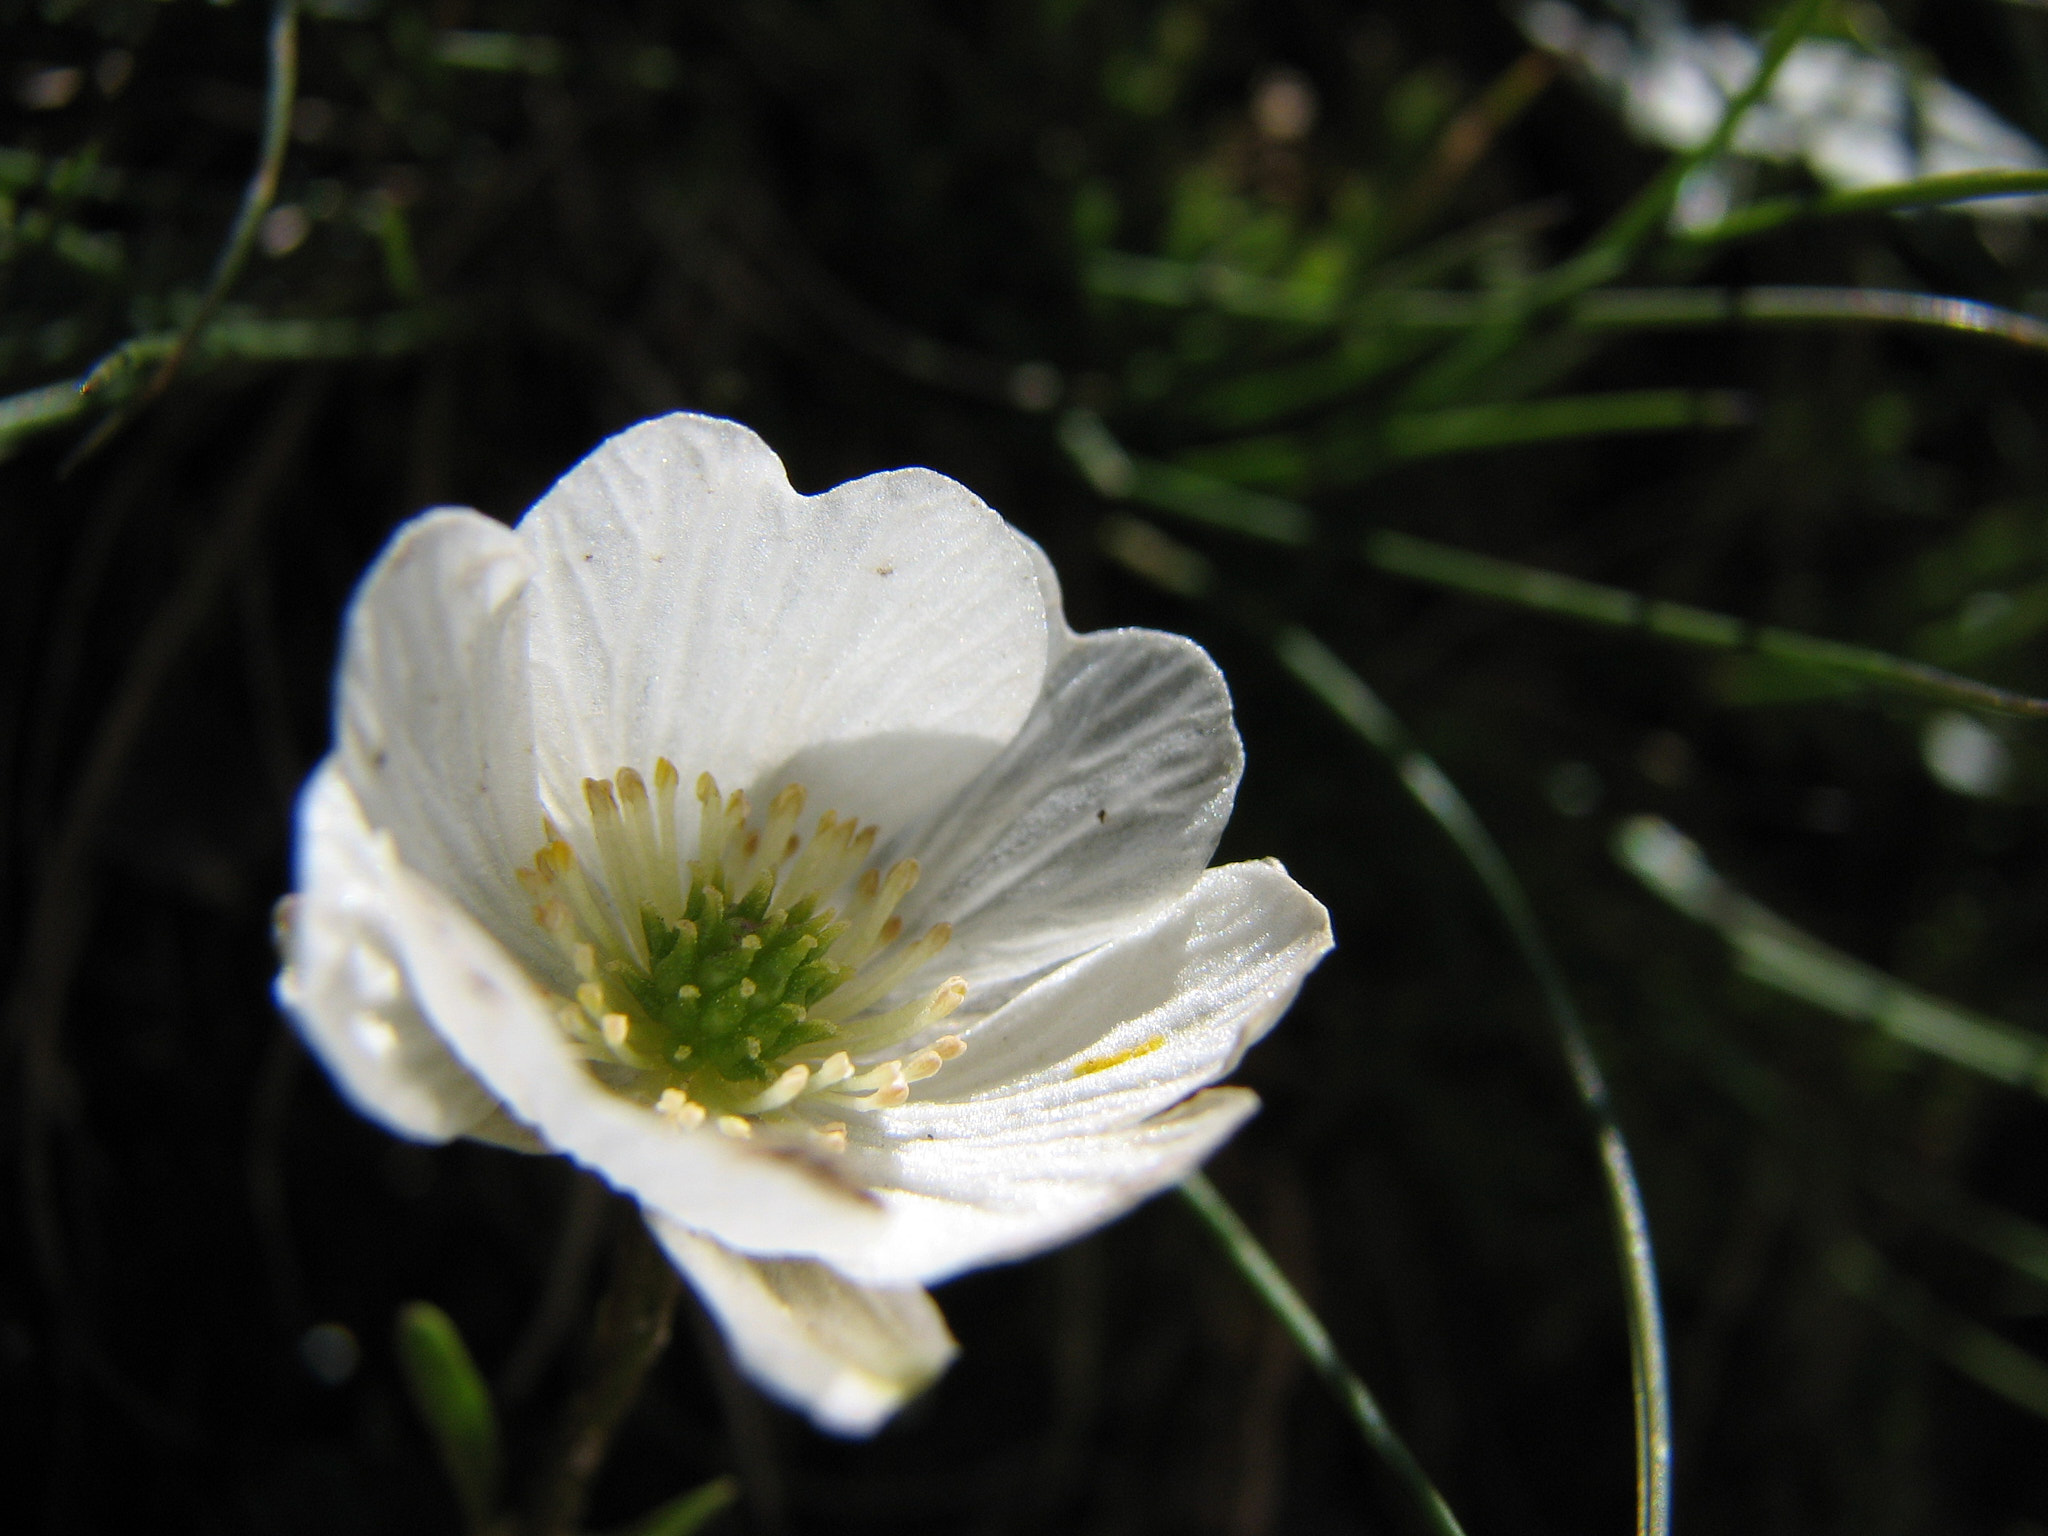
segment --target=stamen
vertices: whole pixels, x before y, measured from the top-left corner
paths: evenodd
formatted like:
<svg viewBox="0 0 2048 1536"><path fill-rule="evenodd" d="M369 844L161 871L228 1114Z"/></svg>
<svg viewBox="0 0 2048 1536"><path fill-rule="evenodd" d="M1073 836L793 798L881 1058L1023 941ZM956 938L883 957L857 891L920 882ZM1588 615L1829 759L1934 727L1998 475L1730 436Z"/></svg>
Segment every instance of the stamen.
<svg viewBox="0 0 2048 1536"><path fill-rule="evenodd" d="M620 769L614 780L640 885L657 913L672 924L683 915L683 903L677 867L673 860L662 858L662 839L642 776L630 767Z"/></svg>
<svg viewBox="0 0 2048 1536"><path fill-rule="evenodd" d="M835 1038L835 1042L852 1051L877 1049L911 1037L955 1012L965 1000L968 985L963 977L955 976L926 997L885 1013L854 1021Z"/></svg>
<svg viewBox="0 0 2048 1536"><path fill-rule="evenodd" d="M700 807L698 858L702 877L707 883L716 884L722 880L722 871L717 864L725 839L723 804L716 781L709 772L702 772L697 780L696 793Z"/></svg>
<svg viewBox="0 0 2048 1536"><path fill-rule="evenodd" d="M660 757L648 777L630 767L582 782L596 862L587 870L552 818L543 817L544 843L516 878L574 978L557 1014L565 1039L612 1084L670 1124L687 1129L709 1124L729 1137L753 1136L757 1118L777 1137L835 1152L847 1146L843 1122L812 1126L789 1106L833 1101L862 1113L894 1107L965 1048L958 1035L941 1036L907 1056L856 1067L916 1037L959 1007L967 991L960 977L885 1012L872 1012L946 947L952 928L941 922L906 944L899 907L918 881L918 862L903 858L885 872L869 864L880 831L826 809L807 838L798 831L807 800L801 785L784 785L756 824L746 792L723 793L709 772L696 779L699 821L696 857L685 867L677 818L681 779L672 762ZM823 904L844 897L843 918Z"/></svg>
<svg viewBox="0 0 2048 1536"><path fill-rule="evenodd" d="M828 1057L813 1070L810 1077L810 1091L822 1091L842 1084L854 1075L855 1069L848 1051L841 1050Z"/></svg>
<svg viewBox="0 0 2048 1536"><path fill-rule="evenodd" d="M583 787L601 860L620 923L636 955L645 962L644 937L637 933L639 910L652 904L638 860L627 836L611 780L584 779Z"/></svg>
<svg viewBox="0 0 2048 1536"><path fill-rule="evenodd" d="M748 1100L742 1102L735 1107L746 1114L760 1114L781 1108L802 1095L811 1076L811 1069L801 1064L790 1066L768 1089Z"/></svg>
<svg viewBox="0 0 2048 1536"><path fill-rule="evenodd" d="M746 824L751 814L751 803L743 790L734 790L727 801L724 815L725 835L722 842L721 865L729 872L743 867L748 857L748 842L751 835ZM733 880L733 885L742 890L745 888Z"/></svg>
<svg viewBox="0 0 2048 1536"><path fill-rule="evenodd" d="M870 957L880 942L883 929L899 903L916 884L920 867L915 859L904 859L893 866L883 878L872 868L862 877L853 909L848 913L849 931L838 948L843 962L859 966Z"/></svg>
<svg viewBox="0 0 2048 1536"><path fill-rule="evenodd" d="M819 1003L813 1011L814 1015L830 1023L845 1019L883 998L903 980L940 952L951 939L951 924L934 925L924 936L894 953L886 962L863 968L856 979L847 983Z"/></svg>
<svg viewBox="0 0 2048 1536"><path fill-rule="evenodd" d="M802 813L806 794L801 784L786 785L771 801L765 825L759 835L757 851L750 857L745 870L734 879L734 885L741 889L751 888L766 870L780 865L789 853L789 839Z"/></svg>
<svg viewBox="0 0 2048 1536"><path fill-rule="evenodd" d="M832 1096L850 1107L865 1111L899 1106L908 1099L909 1086L902 1061L890 1060L847 1080Z"/></svg>
<svg viewBox="0 0 2048 1536"><path fill-rule="evenodd" d="M603 909L590 889L571 845L557 834L535 856L535 869L567 903L577 922L587 935L613 937L618 933L617 927Z"/></svg>
<svg viewBox="0 0 2048 1536"><path fill-rule="evenodd" d="M683 901L679 874L681 865L677 853L675 817L679 775L673 763L665 757L657 758L654 773L656 800L656 863L664 879L663 896L673 895L678 913L682 911Z"/></svg>
<svg viewBox="0 0 2048 1536"><path fill-rule="evenodd" d="M691 1100L682 1090L673 1087L663 1090L654 1107L656 1113L681 1129L693 1129L703 1124L709 1113L704 1106Z"/></svg>

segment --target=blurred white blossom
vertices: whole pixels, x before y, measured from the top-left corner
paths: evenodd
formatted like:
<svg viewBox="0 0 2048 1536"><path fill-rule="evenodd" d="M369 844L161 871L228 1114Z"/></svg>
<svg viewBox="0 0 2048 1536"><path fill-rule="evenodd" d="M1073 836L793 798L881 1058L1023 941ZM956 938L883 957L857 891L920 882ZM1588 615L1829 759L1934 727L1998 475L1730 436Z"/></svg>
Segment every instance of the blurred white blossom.
<svg viewBox="0 0 2048 1536"><path fill-rule="evenodd" d="M1801 164L1830 190L1859 190L1949 173L2048 168L2048 152L1973 97L1946 82L1838 38L1807 38L1792 47L1764 96L1745 116L1734 137L1732 161L1700 167L1681 190L1673 220L1680 229L1710 226L1731 212L1743 188L1742 160ZM1520 13L1523 29L1533 43L1574 64L1617 105L1636 136L1673 150L1691 149L1709 138L1730 99L1754 78L1761 50L1750 37L1726 25L1695 27L1677 4L1648 0L1630 7L1632 23L1596 21L1565 0L1535 0ZM1971 203L1972 213L1997 216L2038 212L2048 200L2017 196Z"/></svg>

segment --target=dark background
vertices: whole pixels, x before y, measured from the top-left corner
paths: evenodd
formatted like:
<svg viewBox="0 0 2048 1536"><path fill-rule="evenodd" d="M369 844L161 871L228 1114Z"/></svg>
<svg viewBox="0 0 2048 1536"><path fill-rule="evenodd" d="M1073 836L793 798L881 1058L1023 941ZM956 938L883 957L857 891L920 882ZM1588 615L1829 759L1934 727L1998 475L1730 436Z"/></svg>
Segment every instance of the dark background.
<svg viewBox="0 0 2048 1536"><path fill-rule="evenodd" d="M0 1199L0 1523L22 1531L431 1532L458 1521L392 1356L393 1313L416 1296L446 1307L504 1393L516 1473L571 1378L612 1212L554 1161L398 1144L342 1106L270 1004L269 906L286 885L291 796L324 747L336 622L354 581L396 522L433 502L512 517L609 430L674 406L735 415L769 439L803 491L910 462L957 476L1049 549L1077 628L1142 623L1195 634L1230 676L1251 766L1220 859L1276 855L1333 909L1340 946L1243 1073L1268 1107L1212 1169L1376 1389L1473 1534L1626 1530L1633 1492L1626 1338L1597 1165L1532 984L1471 873L1386 768L1276 665L1256 629L1148 586L1101 553L1106 505L1058 446L1059 410L1078 402L1147 454L1191 454L1234 438L1214 393L1323 348L1303 327L1120 301L1089 290L1096 249L1218 258L1273 272L1320 240L1365 272L1512 209L1528 230L1430 284L1495 288L1569 254L1661 165L1568 76L1491 134L1469 172L1433 182L1446 134L1526 48L1503 11L1474 0L513 2L328 1L304 20L302 102L277 201L307 214L302 242L251 262L229 316L392 319L386 355L258 362L202 356L82 462L69 462L94 418L23 442L0 472L0 936L8 980L5 1197ZM2002 796L1958 798L1921 767L1926 701L1822 686L1395 582L1324 548L1295 552L1159 519L1221 565L1231 599L1309 626L1379 688L1480 810L1533 894L1613 1077L1659 1244L1676 1378L1681 1531L2041 1534L2048 1371L2004 1394L1954 1367L1978 1333L2048 1352L2048 1284L1956 1238L1973 1217L2048 1221L2048 1107L1738 977L1718 939L1659 904L1607 852L1619 816L1667 815L1740 884L1806 930L1937 995L2024 1026L2048 1016L2041 726L2001 721L2016 767ZM1909 655L1976 591L2029 592L2048 576L2044 358L1977 338L1828 326L1619 335L1525 352L1472 398L1673 385L1745 391L1739 429L1558 443L1264 482L1313 505L1330 540L1379 525ZM1403 1528L1391 1484L1184 1207L1166 1199L1071 1249L944 1287L962 1361L871 1445L832 1443L740 1387L687 1318L599 1484L599 1529L725 1470L748 1488L721 1530L1352 1532ZM64 380L201 289L250 171L263 93L265 7L180 0L0 4L0 144L99 164L73 184L14 184L0 256L0 389ZM1942 215L1805 224L1709 258L1651 255L1637 281L1861 283L2039 305L2048 257L2034 228ZM1991 0L1897 1L1862 16L2035 135L2048 135L2048 13ZM1394 408L1399 369L1258 431L1342 440ZM1305 138L1261 136L1249 105L1278 69L1297 71L1320 108ZM2048 689L2042 647L2024 625L1961 669L2014 688ZM497 71L447 62L451 28L548 40ZM24 106L37 70L83 71L63 106ZM1188 220L1196 180L1235 210L1207 234Z"/></svg>

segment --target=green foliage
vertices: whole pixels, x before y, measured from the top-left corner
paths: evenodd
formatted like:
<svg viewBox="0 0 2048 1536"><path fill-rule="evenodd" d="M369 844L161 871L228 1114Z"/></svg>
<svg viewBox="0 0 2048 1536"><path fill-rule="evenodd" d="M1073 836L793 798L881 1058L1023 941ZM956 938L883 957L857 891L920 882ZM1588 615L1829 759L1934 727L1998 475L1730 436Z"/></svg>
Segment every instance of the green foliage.
<svg viewBox="0 0 2048 1536"><path fill-rule="evenodd" d="M740 1493L736 1479L721 1477L666 1502L617 1532L612 1536L690 1536L736 1502Z"/></svg>
<svg viewBox="0 0 2048 1536"><path fill-rule="evenodd" d="M416 1300L403 1307L396 1318L395 1343L413 1404L428 1430L472 1532L487 1530L497 1508L503 1468L496 1411L489 1388L480 1375L456 1325L444 1311L430 1303Z"/></svg>

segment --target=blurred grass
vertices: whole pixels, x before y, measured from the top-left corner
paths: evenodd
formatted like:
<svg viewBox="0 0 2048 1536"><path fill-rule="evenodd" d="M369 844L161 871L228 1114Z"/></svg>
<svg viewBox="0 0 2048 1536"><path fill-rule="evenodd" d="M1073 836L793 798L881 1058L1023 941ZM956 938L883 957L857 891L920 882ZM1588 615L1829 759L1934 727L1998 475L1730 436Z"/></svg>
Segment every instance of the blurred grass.
<svg viewBox="0 0 2048 1536"><path fill-rule="evenodd" d="M1245 1072L1269 1109L1212 1171L1473 1532L1618 1529L1629 1519L1631 1401L1595 1150L1564 1097L1531 982L1447 844L1292 678L1268 637L1296 625L1391 704L1496 841L1554 946L1631 1138L1667 1297L1683 1530L2048 1530L2039 1458L2048 1114L2019 1093L1743 968L1612 862L1611 828L1638 812L1684 827L1745 900L1835 969L1984 1026L2048 1030L2041 726L2013 720L2004 783L1976 799L1942 787L1922 755L1930 711L2048 694L2048 432L2039 385L2048 259L2038 224L1911 208L2020 181L1830 197L1783 169L1707 236L1667 240L1659 203L1676 176L1486 6L872 0L691 9L555 0L309 2L277 191L211 323L206 300L260 156L270 8L183 0L19 0L0 13L0 486L11 532L0 615L0 873L15 1033L5 1079L21 1155L1 1217L0 1371L37 1413L17 1444L24 1529L445 1530L459 1518L384 1340L398 1304L427 1296L450 1312L501 1392L515 1470L575 1356L595 1223L561 1169L481 1149L398 1147L343 1109L268 1007L267 903L285 885L289 796L324 744L335 619L360 568L398 518L443 500L511 516L610 428L669 407L735 414L771 440L804 490L908 461L956 475L1047 545L1079 626L1148 622L1196 634L1231 676L1252 765L1223 857L1278 855L1334 909L1342 947ZM730 1468L749 1529L1252 1531L1382 1528L1400 1500L1182 1210L1166 1204L1064 1253L947 1288L964 1361L874 1447L828 1444L748 1395L711 1351L677 1350L624 1434L592 1516L615 1527ZM2048 133L2048 14L1897 2L1885 25L2030 133ZM1655 639L1657 614L1735 625L1722 658ZM65 470L104 402L133 415L98 455ZM360 1341L349 1370L305 1343L319 1323ZM186 333L191 348L160 399L142 393Z"/></svg>

